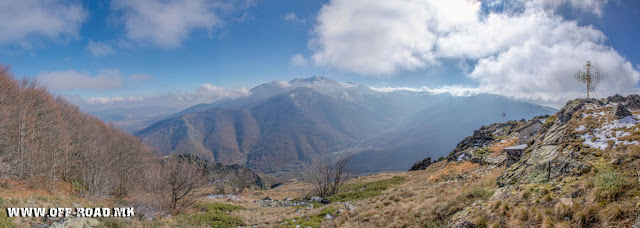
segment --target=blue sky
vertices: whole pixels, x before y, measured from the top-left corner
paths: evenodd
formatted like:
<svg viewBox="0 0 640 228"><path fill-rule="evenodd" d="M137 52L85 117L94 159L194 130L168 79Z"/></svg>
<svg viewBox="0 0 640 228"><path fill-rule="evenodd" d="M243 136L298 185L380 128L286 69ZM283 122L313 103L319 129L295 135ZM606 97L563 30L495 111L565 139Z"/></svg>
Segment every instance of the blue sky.
<svg viewBox="0 0 640 228"><path fill-rule="evenodd" d="M195 0L186 2L169 0L27 1L9 1L0 2L0 49L0 62L11 66L17 76L35 77L52 90L88 110L120 106L169 105L182 107L228 97L246 96L251 87L271 81L323 75L341 81L353 81L388 91L399 89L465 95L480 93L494 93L525 101L555 106L580 95L580 84L574 81L573 76L587 60L591 60L606 78L597 92L601 97L617 93L636 93L640 76L640 45L636 45L640 37L640 5L639 1L563 0L499 1L371 0L282 0L276 1L254 0Z"/></svg>

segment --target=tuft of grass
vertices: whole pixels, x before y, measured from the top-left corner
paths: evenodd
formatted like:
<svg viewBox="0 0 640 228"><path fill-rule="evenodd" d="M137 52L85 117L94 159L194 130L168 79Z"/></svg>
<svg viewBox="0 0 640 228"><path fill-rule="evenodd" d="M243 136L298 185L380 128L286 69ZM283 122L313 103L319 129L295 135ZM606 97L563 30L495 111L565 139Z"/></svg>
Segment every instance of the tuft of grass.
<svg viewBox="0 0 640 228"><path fill-rule="evenodd" d="M595 227L595 226L599 221L599 219L597 215L598 209L596 206L589 206L584 208L576 214L575 219L576 220L579 227Z"/></svg>
<svg viewBox="0 0 640 228"><path fill-rule="evenodd" d="M564 220L564 218L572 218L575 212L574 211L574 207L573 207L562 202L558 202L554 207L554 209L553 213L558 220Z"/></svg>
<svg viewBox="0 0 640 228"><path fill-rule="evenodd" d="M233 205L221 203L200 203L197 207L207 211L203 213L199 213L189 216L183 215L180 219L184 223L191 226L204 226L218 228L236 227L242 225L243 223L242 219L229 215L228 212L245 209L244 207Z"/></svg>
<svg viewBox="0 0 640 228"><path fill-rule="evenodd" d="M486 199L493 195L494 191L494 190L487 188L479 187L477 187L463 193L462 197L469 199Z"/></svg>
<svg viewBox="0 0 640 228"><path fill-rule="evenodd" d="M100 224L96 227L99 228L123 228L131 226L130 223L131 222L124 219L116 218L99 218Z"/></svg>
<svg viewBox="0 0 640 228"><path fill-rule="evenodd" d="M402 184L406 181L406 177L396 176L388 179L370 182L349 184L342 187L340 193L327 198L333 202L341 202L359 200L374 197L380 195L385 190L394 185Z"/></svg>
<svg viewBox="0 0 640 228"><path fill-rule="evenodd" d="M619 204L615 203L613 203L608 205L598 213L601 220L602 221L606 224L610 223L623 218L624 213L622 208Z"/></svg>
<svg viewBox="0 0 640 228"><path fill-rule="evenodd" d="M321 227L322 220L324 219L327 214L334 216L337 211L337 208L333 207L329 207L324 209L320 212L321 213L308 217L297 217L293 219L284 222L278 226L275 227L278 227L289 228L306 227L317 228Z"/></svg>
<svg viewBox="0 0 640 228"><path fill-rule="evenodd" d="M13 228L17 227L16 226L6 213L6 209L4 208L0 208L0 227Z"/></svg>
<svg viewBox="0 0 640 228"><path fill-rule="evenodd" d="M182 220L189 225L194 226L204 226L216 228L227 228L236 227L242 225L242 219L224 213L216 212L208 212L204 213L200 213L187 217L183 217Z"/></svg>
<svg viewBox="0 0 640 228"><path fill-rule="evenodd" d="M557 118L557 116L555 115L551 115L553 116L550 116L546 119L544 125L543 123L542 127L547 129L556 122Z"/></svg>
<svg viewBox="0 0 640 228"><path fill-rule="evenodd" d="M221 203L202 203L198 205L197 206L197 207L206 211L211 212L229 212L238 210L245 209L244 207L229 204Z"/></svg>
<svg viewBox="0 0 640 228"><path fill-rule="evenodd" d="M443 220L447 220L451 216L457 212L463 209L477 200L481 200L488 199L494 192L494 190L482 187L476 187L464 192L451 201L447 201L446 203L435 208L432 213L436 216L437 219ZM508 205L502 204L506 207Z"/></svg>
<svg viewBox="0 0 640 228"><path fill-rule="evenodd" d="M615 170L605 170L600 172L595 181L596 186L597 188L595 192L595 198L600 201L601 200L612 202L612 201L616 201L619 197L623 196L630 186L632 186L634 183L632 179L621 175Z"/></svg>

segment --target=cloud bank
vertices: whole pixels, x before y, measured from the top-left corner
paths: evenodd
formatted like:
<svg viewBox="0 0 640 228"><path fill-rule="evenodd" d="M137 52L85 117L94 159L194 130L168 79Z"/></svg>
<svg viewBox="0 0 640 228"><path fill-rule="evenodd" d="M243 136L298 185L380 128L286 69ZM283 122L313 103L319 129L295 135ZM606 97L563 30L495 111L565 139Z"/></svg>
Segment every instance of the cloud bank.
<svg viewBox="0 0 640 228"><path fill-rule="evenodd" d="M141 0L137 1L121 0L114 0L111 5L112 9L122 13L122 17L126 32L127 38L138 41L148 41L156 45L168 48L178 47L188 36L193 30L200 29L204 29L210 31L222 22L214 10L221 6L214 1L200 0L183 1L171 0L166 1L160 0Z"/></svg>
<svg viewBox="0 0 640 228"><path fill-rule="evenodd" d="M87 17L87 13L81 4L77 4L73 2L54 0L47 1L29 0L22 0L18 1L0 1L0 44L16 44L29 47L34 40L43 38L52 40L68 38L77 36L80 27Z"/></svg>
<svg viewBox="0 0 640 228"><path fill-rule="evenodd" d="M82 107L96 108L125 107L155 106L174 107L184 108L203 103L209 103L223 99L233 99L243 97L250 95L250 91L246 88L228 89L212 85L208 83L204 83L196 89L192 91L180 90L175 90L162 95L161 94L146 96L138 96L122 97L118 96L110 97L93 97L85 99L78 97L74 97L74 101Z"/></svg>
<svg viewBox="0 0 640 228"><path fill-rule="evenodd" d="M636 83L640 80L640 72L613 48L605 45L606 35L591 26L579 26L576 21L568 21L556 12L563 6L597 16L602 15L606 1L598 0L579 1L575 0L487 1L451 0L447 1L429 0L332 0L320 9L309 45L313 53L310 58L316 65L330 67L341 71L373 76L390 75L405 71L413 71L438 66L443 59L454 59L469 61L475 64L468 66L467 76L480 84L478 88L466 88L474 92L494 93L518 99L541 103L560 103L578 96L582 87L573 77L589 59L595 65L595 69L606 77L598 86L597 95L604 96L635 90ZM457 87L440 88L453 91Z"/></svg>

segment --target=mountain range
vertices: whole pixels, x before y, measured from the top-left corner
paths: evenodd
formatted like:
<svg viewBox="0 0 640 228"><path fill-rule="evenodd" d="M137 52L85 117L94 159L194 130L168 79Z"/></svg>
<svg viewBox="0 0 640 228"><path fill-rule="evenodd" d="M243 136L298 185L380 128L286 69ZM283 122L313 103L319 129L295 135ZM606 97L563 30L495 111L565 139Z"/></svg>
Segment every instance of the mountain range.
<svg viewBox="0 0 640 228"><path fill-rule="evenodd" d="M360 84L339 82L325 77L316 76L311 78L269 82L251 89L251 95L242 98L222 100L207 104L196 105L157 122L135 133L146 143L159 149L163 155L176 154L192 154L225 164L242 164L266 173L283 174L297 173L320 156L337 156L349 153L354 155L353 170L357 173L375 172L389 170L407 170L415 161L427 156L436 157L446 155L458 141L478 127L508 118L512 119L529 118L555 112L552 108L511 100L502 96L483 94L466 97L405 91L382 92Z"/></svg>

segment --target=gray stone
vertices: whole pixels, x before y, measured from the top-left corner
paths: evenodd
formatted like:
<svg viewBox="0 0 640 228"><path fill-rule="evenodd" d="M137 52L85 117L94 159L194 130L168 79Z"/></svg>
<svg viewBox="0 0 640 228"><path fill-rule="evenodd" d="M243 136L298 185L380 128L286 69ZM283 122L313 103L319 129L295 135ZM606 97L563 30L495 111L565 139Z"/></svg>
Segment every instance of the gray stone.
<svg viewBox="0 0 640 228"><path fill-rule="evenodd" d="M454 225L453 228L476 228L477 226L473 223L469 221L465 220L466 221L463 221Z"/></svg>
<svg viewBox="0 0 640 228"><path fill-rule="evenodd" d="M98 226L100 223L97 219L89 218L64 218L60 220L51 224L50 228L89 228Z"/></svg>
<svg viewBox="0 0 640 228"><path fill-rule="evenodd" d="M356 208L356 206L354 206L348 203L345 203L345 208L349 211L354 211Z"/></svg>
<svg viewBox="0 0 640 228"><path fill-rule="evenodd" d="M615 116L617 119L621 119L627 116L632 116L632 113L627 109L625 105L619 104L618 104L615 111Z"/></svg>

